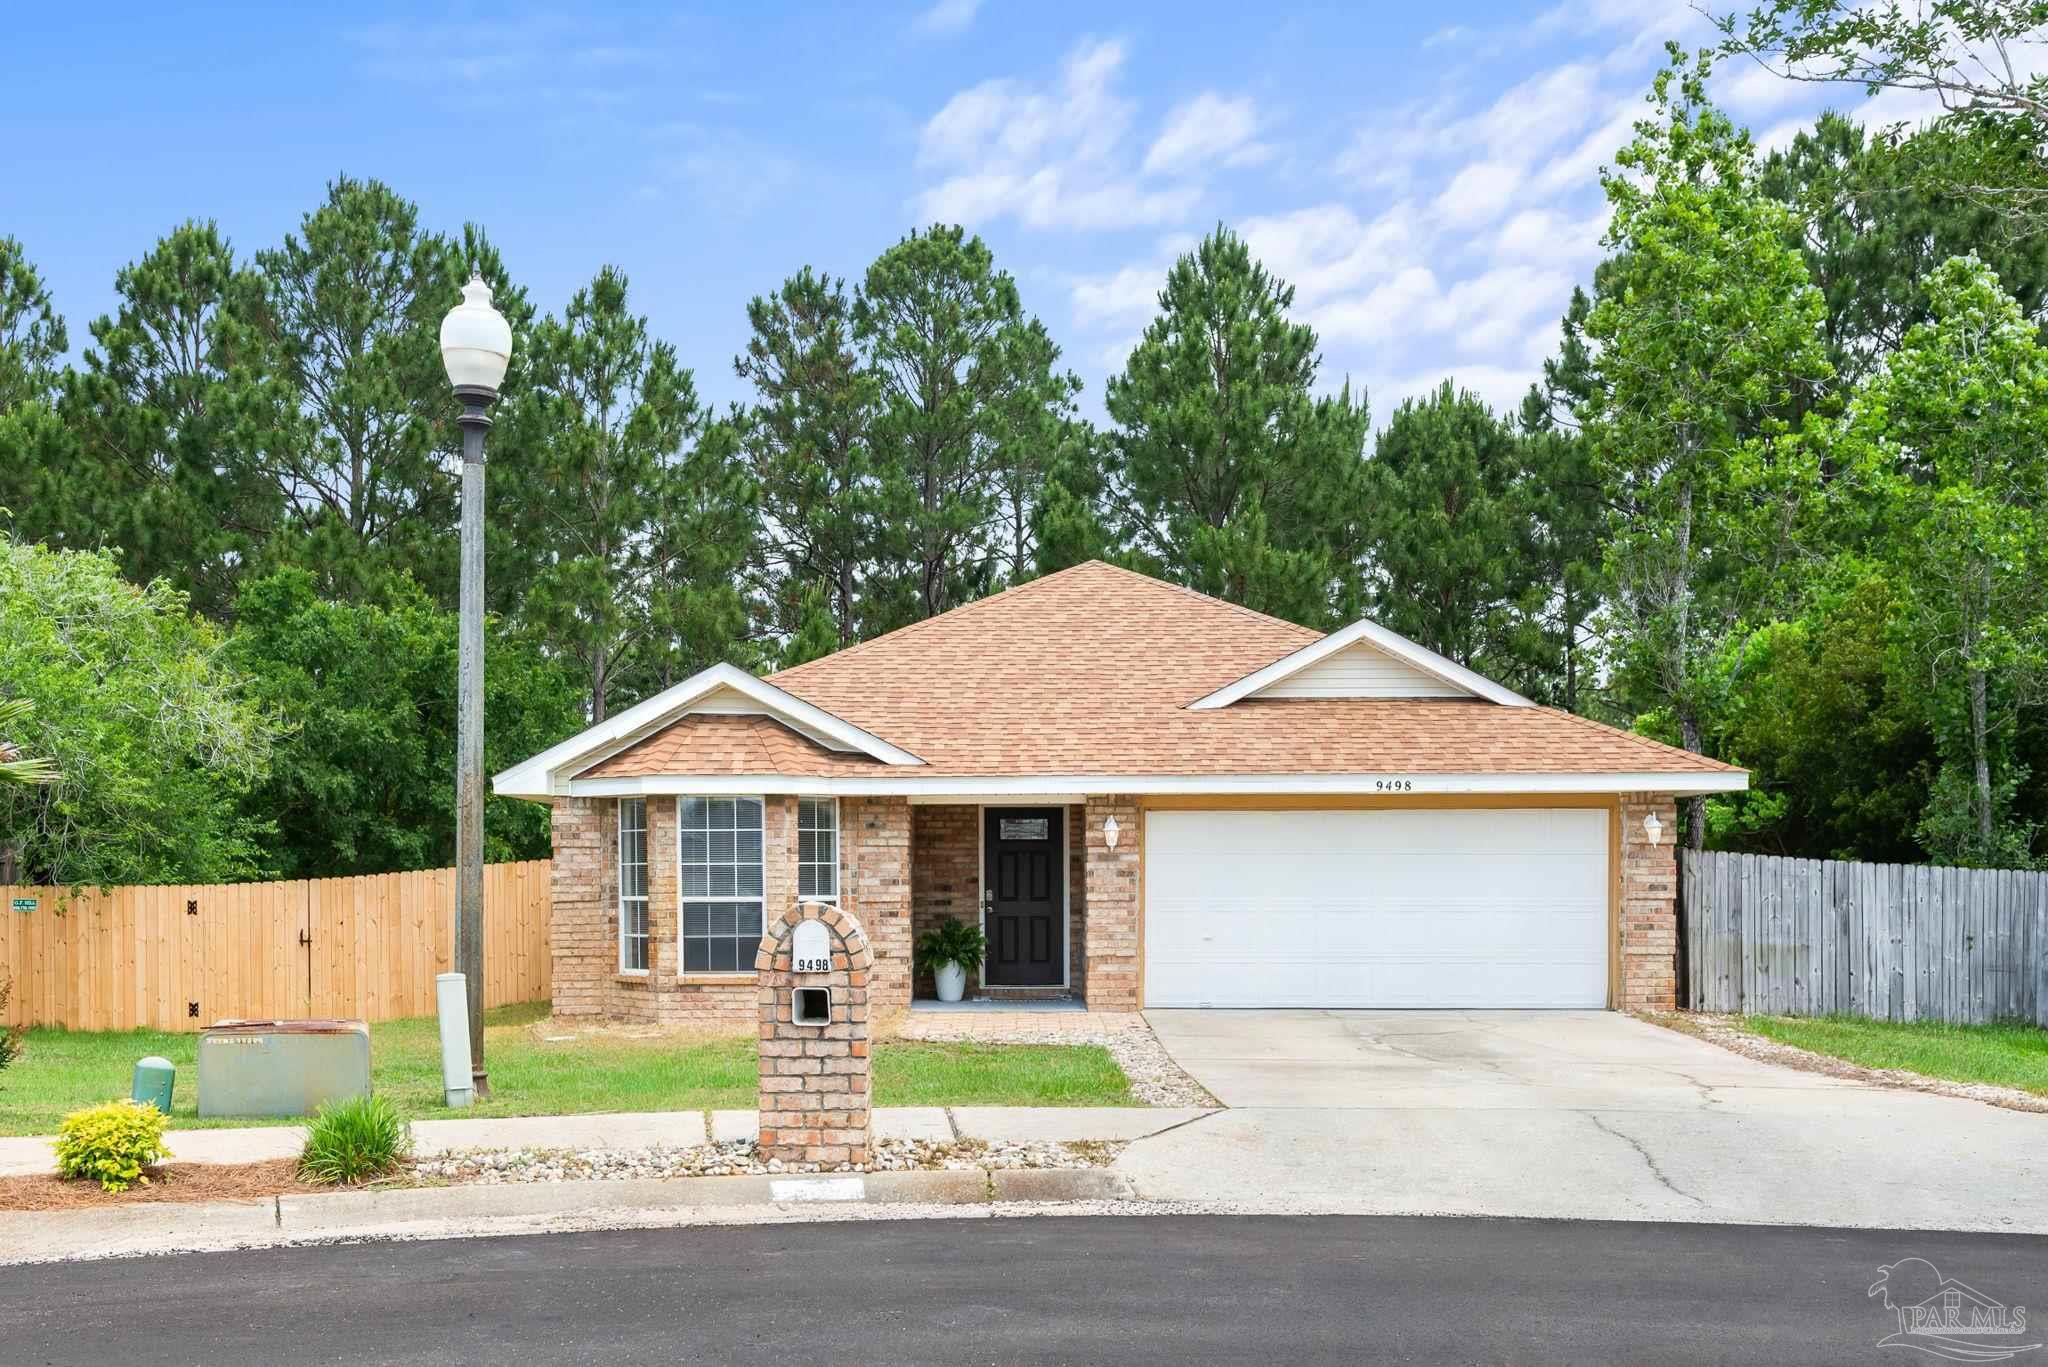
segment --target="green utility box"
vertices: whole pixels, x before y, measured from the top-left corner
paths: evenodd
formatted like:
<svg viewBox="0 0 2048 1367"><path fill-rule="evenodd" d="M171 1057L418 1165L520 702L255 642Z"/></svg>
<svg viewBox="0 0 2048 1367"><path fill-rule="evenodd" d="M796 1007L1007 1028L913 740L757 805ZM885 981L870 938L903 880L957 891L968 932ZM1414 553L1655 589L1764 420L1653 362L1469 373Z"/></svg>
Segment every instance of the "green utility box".
<svg viewBox="0 0 2048 1367"><path fill-rule="evenodd" d="M198 1107L200 1116L310 1115L328 1101L368 1095L370 1088L370 1045L367 1024L361 1020L222 1021L202 1032L198 1047Z"/></svg>
<svg viewBox="0 0 2048 1367"><path fill-rule="evenodd" d="M137 1061L133 1072L131 1099L136 1102L154 1105L163 1114L170 1115L175 1077L175 1067L170 1061L159 1056L150 1056Z"/></svg>

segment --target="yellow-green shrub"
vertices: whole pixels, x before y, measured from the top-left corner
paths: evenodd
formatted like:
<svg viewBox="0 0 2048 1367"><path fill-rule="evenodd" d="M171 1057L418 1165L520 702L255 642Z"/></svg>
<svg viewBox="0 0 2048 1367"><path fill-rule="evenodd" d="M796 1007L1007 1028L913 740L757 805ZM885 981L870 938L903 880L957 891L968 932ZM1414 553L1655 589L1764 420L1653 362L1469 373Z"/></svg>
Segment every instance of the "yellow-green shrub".
<svg viewBox="0 0 2048 1367"><path fill-rule="evenodd" d="M134 1183L148 1184L144 1170L170 1155L162 1139L166 1116L153 1105L126 1100L118 1100L70 1113L61 1122L55 1146L60 1176L67 1179L86 1178L98 1181L107 1192L121 1192Z"/></svg>

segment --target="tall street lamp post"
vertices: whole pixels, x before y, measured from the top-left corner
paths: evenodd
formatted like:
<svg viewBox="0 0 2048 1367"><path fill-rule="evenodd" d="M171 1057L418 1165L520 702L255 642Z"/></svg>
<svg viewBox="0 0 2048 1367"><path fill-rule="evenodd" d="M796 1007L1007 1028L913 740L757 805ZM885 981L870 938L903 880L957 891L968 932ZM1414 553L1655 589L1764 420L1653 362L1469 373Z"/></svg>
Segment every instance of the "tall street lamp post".
<svg viewBox="0 0 2048 1367"><path fill-rule="evenodd" d="M489 413L509 363L512 340L509 324L491 305L491 289L478 274L463 289L463 302L448 313L441 326L440 346L445 369L463 409L458 421L462 430L456 842L457 887L456 968L465 975L474 1096L489 1095L483 1052L483 688L484 654L483 619L485 436L491 422Z"/></svg>

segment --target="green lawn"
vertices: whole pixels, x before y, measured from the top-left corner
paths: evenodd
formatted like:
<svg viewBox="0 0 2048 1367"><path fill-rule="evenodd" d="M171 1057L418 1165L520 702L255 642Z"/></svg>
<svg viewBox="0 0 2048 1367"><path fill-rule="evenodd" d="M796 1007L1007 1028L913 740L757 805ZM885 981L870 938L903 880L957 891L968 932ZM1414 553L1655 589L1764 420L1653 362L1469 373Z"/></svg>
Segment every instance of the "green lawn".
<svg viewBox="0 0 2048 1367"><path fill-rule="evenodd" d="M547 1014L545 1003L500 1008L487 1013L486 1055L493 1096L462 1113L441 1106L438 1037L431 1017L372 1025L372 1086L411 1118L750 1108L755 1105L756 1062L752 1038L540 1042L529 1027ZM877 1043L874 1052L876 1105L1136 1106L1127 1078L1101 1047L894 1042ZM67 1111L127 1093L134 1061L158 1053L178 1066L171 1127L188 1128L297 1123L291 1118L199 1118L196 1113L196 1035L148 1031L89 1033L34 1029L26 1033L24 1056L0 1075L0 1135L49 1134Z"/></svg>
<svg viewBox="0 0 2048 1367"><path fill-rule="evenodd" d="M1953 1081L1996 1084L2048 1096L2048 1032L2028 1024L1953 1025L1934 1022L1889 1023L1842 1016L1806 1018L1750 1016L1744 1022L1748 1030L1770 1039L1872 1068L1901 1069Z"/></svg>

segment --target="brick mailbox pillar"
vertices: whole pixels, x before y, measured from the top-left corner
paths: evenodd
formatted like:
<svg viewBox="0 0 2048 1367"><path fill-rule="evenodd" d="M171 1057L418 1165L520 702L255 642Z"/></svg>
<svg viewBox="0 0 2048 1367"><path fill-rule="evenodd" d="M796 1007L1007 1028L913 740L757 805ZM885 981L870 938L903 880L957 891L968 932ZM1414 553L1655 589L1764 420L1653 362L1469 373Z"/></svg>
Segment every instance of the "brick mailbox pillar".
<svg viewBox="0 0 2048 1367"><path fill-rule="evenodd" d="M767 925L755 958L759 987L759 1150L761 1159L831 1168L844 1163L864 1164L871 1158L869 1018L868 992L874 956L860 923L838 907L800 901Z"/></svg>

